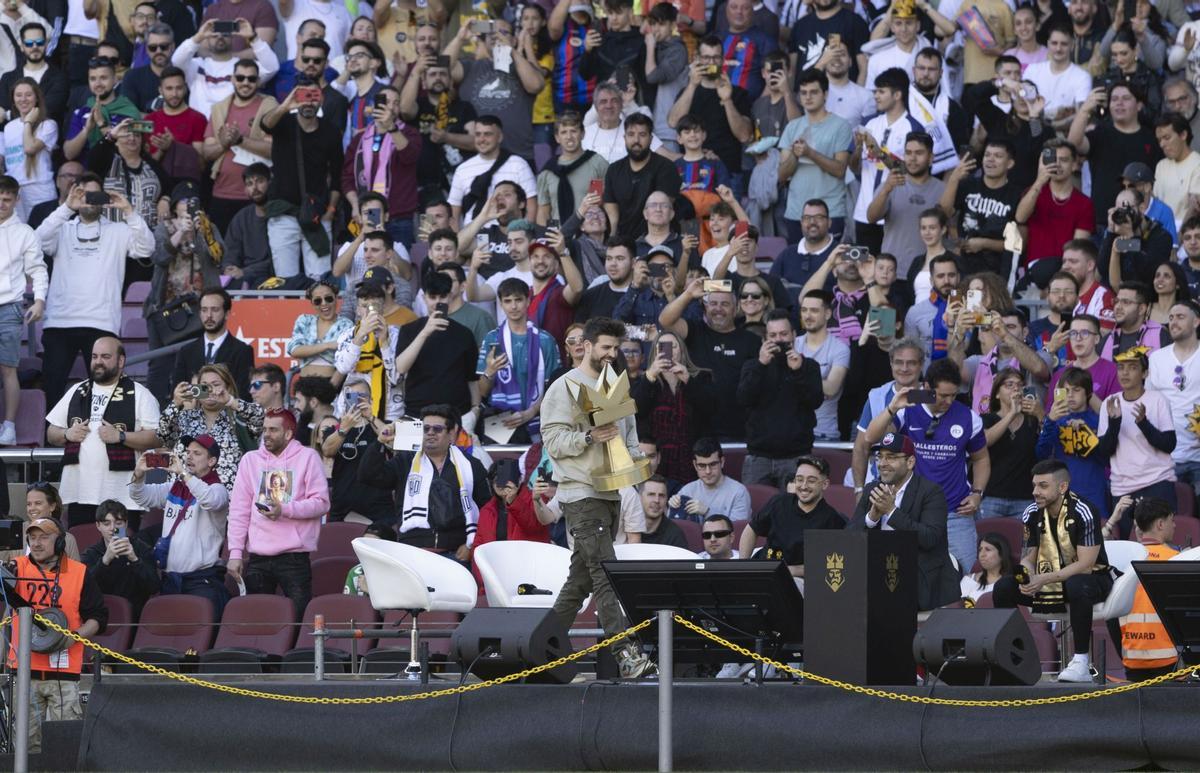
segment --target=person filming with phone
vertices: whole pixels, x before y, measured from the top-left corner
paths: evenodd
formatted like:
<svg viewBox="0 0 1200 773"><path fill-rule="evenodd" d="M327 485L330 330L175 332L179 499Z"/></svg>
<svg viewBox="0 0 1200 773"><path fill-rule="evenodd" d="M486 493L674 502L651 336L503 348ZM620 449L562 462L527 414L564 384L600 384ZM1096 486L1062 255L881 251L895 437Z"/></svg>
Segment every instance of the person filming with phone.
<svg viewBox="0 0 1200 773"><path fill-rule="evenodd" d="M126 508L116 500L105 500L97 506L96 526L103 540L87 548L80 560L87 566L103 593L123 597L132 605L136 620L148 598L159 591L160 582L152 550L141 539L134 539ZM146 454L138 462L144 476ZM149 510L148 505L139 502L139 506Z"/></svg>

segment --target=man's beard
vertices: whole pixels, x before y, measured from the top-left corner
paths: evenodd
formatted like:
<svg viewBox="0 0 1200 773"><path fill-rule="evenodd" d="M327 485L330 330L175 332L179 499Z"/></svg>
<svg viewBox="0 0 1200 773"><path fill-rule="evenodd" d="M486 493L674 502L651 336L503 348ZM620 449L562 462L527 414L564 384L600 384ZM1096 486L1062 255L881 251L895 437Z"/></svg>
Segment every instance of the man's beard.
<svg viewBox="0 0 1200 773"><path fill-rule="evenodd" d="M106 384L116 380L117 375L115 371L108 368L102 365L94 365L90 370L90 376L95 383Z"/></svg>
<svg viewBox="0 0 1200 773"><path fill-rule="evenodd" d="M601 358L599 359L592 357L588 357L588 363L590 368L595 371L598 372L602 371L606 365L610 364L610 360Z"/></svg>
<svg viewBox="0 0 1200 773"><path fill-rule="evenodd" d="M651 152L648 145L646 147L638 149L628 148L627 153L630 159L638 162L645 161L649 156Z"/></svg>

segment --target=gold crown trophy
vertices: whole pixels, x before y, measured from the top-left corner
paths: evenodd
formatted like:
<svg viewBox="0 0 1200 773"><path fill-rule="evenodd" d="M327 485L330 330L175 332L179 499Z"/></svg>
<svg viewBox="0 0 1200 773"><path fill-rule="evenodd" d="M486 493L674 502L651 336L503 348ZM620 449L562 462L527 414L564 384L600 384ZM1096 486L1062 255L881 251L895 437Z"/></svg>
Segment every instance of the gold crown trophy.
<svg viewBox="0 0 1200 773"><path fill-rule="evenodd" d="M629 396L629 383L627 374L623 372L618 378L610 365L605 365L595 387L568 380L567 384L569 393L578 406L589 418L593 427L609 424L636 413L636 404ZM630 454L622 436L618 435L604 443L605 461L603 467L591 471L592 486L598 491L613 491L640 483L649 478L651 460L647 458L633 459Z"/></svg>

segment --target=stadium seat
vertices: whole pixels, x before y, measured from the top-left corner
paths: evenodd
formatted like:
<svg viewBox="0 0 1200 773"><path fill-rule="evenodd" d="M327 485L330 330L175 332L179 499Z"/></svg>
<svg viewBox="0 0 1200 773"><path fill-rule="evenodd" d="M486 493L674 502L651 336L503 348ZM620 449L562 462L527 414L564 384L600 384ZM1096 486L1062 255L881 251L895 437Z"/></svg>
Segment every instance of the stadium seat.
<svg viewBox="0 0 1200 773"><path fill-rule="evenodd" d="M316 596L339 593L343 593L348 573L359 563L355 557L341 556L325 556L311 561L312 583L312 595Z"/></svg>
<svg viewBox="0 0 1200 773"><path fill-rule="evenodd" d="M200 673L261 673L265 664L278 662L292 645L296 637L294 606L288 597L266 594L251 594L232 598L225 607L213 648L200 655Z"/></svg>
<svg viewBox="0 0 1200 773"><path fill-rule="evenodd" d="M688 549L698 553L703 552L702 524L694 521L682 519L674 519L674 522L683 532L687 541Z"/></svg>
<svg viewBox="0 0 1200 773"><path fill-rule="evenodd" d="M40 389L21 389L20 394L20 405L15 422L16 436L16 444L20 446L40 446L44 445L46 406L45 393Z"/></svg>
<svg viewBox="0 0 1200 773"><path fill-rule="evenodd" d="M1175 482L1175 489L1177 500L1176 515L1196 517L1195 502L1195 494L1191 484L1180 482Z"/></svg>
<svg viewBox="0 0 1200 773"><path fill-rule="evenodd" d="M548 608L553 606L569 572L571 551L554 544L519 540L488 542L478 547L473 554L473 560L482 580L489 607L525 607ZM517 587L523 584L532 584L539 589L551 591L551 594L520 594Z"/></svg>
<svg viewBox="0 0 1200 773"><path fill-rule="evenodd" d="M151 281L135 281L130 284L125 293L124 302L127 305L141 305L149 295L151 288Z"/></svg>
<svg viewBox="0 0 1200 773"><path fill-rule="evenodd" d="M363 536L366 526L360 523L344 522L331 522L321 525L317 548L311 557L314 561L321 558L334 556L345 557L354 557L355 553L351 545L352 540Z"/></svg>
<svg viewBox="0 0 1200 773"><path fill-rule="evenodd" d="M626 543L613 546L618 560L661 560L694 559L698 556L695 552L674 546L644 543Z"/></svg>
<svg viewBox="0 0 1200 773"><path fill-rule="evenodd" d="M180 665L194 653L198 655L209 649L213 638L214 610L210 600L199 596L178 594L157 596L150 599L144 607L129 655L141 661L154 664L168 670L179 670ZM118 663L113 666L120 673L143 673L138 667Z"/></svg>
<svg viewBox="0 0 1200 773"><path fill-rule="evenodd" d="M108 611L108 617L107 628L103 634L97 634L90 637L92 641L114 651L121 652L128 650L132 641L134 632L134 615L132 605L126 598L110 594L104 594L105 605ZM96 651L90 648L85 648L84 664L90 664Z"/></svg>
<svg viewBox="0 0 1200 773"><path fill-rule="evenodd" d="M725 475L741 482L743 464L746 453L744 449L725 449L724 456L723 471Z"/></svg>
<svg viewBox="0 0 1200 773"><path fill-rule="evenodd" d="M313 630L315 615L323 615L326 628L332 630L342 630L377 625L381 618L366 596L339 593L315 596L306 607L295 646L283 655L281 669L282 673L301 673L312 674L314 669L315 640ZM347 672L349 667L352 639L326 639L325 646L326 671ZM364 639L358 642L356 649L360 654L374 647L375 639Z"/></svg>
<svg viewBox="0 0 1200 773"><path fill-rule="evenodd" d="M148 376L148 361L144 360L138 362L128 363L125 369L125 374L136 380L144 381ZM132 340L124 343L127 358L131 359L136 355L144 354L149 351L149 345L147 341Z"/></svg>
<svg viewBox="0 0 1200 773"><path fill-rule="evenodd" d="M419 269L422 263L426 258L428 254L428 243L423 241L414 243L410 251L410 262L414 269ZM415 270L414 275L420 275Z"/></svg>
<svg viewBox="0 0 1200 773"><path fill-rule="evenodd" d="M402 611L410 613L412 643L417 646L419 639L418 618L422 612L443 612L465 614L475 607L478 591L474 576L460 564L453 560L422 549L403 544L374 539L356 538L351 544L363 566L372 605L379 611ZM414 650L404 671L409 679L419 679L421 670Z"/></svg>
<svg viewBox="0 0 1200 773"><path fill-rule="evenodd" d="M132 340L145 340L148 338L147 329L147 323L140 313L129 314L129 312L138 310L130 309L123 309L120 336L123 343L127 343Z"/></svg>
<svg viewBox="0 0 1200 773"><path fill-rule="evenodd" d="M87 523L68 528L69 533L74 536L81 555L89 548L93 545L98 543L102 540L102 536L94 523Z"/></svg>
<svg viewBox="0 0 1200 773"><path fill-rule="evenodd" d="M740 541L742 533L750 521L736 521L734 524L734 548L740 550ZM756 549L766 545L765 539L761 534L756 541Z"/></svg>
<svg viewBox="0 0 1200 773"><path fill-rule="evenodd" d="M811 454L827 461L829 465L830 475L829 480L834 483L842 483L845 479L846 473L851 469L851 452L846 450L830 448L814 448Z"/></svg>
<svg viewBox="0 0 1200 773"><path fill-rule="evenodd" d="M548 163L554 158L554 151L552 146L546 143L535 143L534 148L535 174L545 168Z"/></svg>
<svg viewBox="0 0 1200 773"><path fill-rule="evenodd" d="M1200 545L1200 519L1186 516L1178 516L1174 519L1175 525L1174 536L1171 543L1180 550L1186 550Z"/></svg>
<svg viewBox="0 0 1200 773"><path fill-rule="evenodd" d="M780 236L760 236L758 242L756 260L773 261L788 245L787 239Z"/></svg>
<svg viewBox="0 0 1200 773"><path fill-rule="evenodd" d="M751 514L758 514L770 499L780 493L775 487L762 484L745 484L751 499Z"/></svg>
<svg viewBox="0 0 1200 773"><path fill-rule="evenodd" d="M974 523L978 537L993 531L1003 537L1009 546L1010 554L1014 561L1021 557L1024 541L1024 527L1020 518L1011 517L982 518Z"/></svg>
<svg viewBox="0 0 1200 773"><path fill-rule="evenodd" d="M828 504L832 507L848 521L852 518L857 502L857 498L852 488L832 482L825 491L824 498Z"/></svg>

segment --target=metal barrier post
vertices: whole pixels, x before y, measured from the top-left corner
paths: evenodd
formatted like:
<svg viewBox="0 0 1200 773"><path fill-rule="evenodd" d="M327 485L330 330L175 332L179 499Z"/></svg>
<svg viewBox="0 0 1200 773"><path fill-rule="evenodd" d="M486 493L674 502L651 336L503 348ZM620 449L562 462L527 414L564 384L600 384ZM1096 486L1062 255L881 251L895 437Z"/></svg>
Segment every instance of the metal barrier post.
<svg viewBox="0 0 1200 773"><path fill-rule="evenodd" d="M31 607L26 606L17 610L18 651L17 682L15 700L14 757L14 773L26 773L28 767L31 690L31 642L33 611Z"/></svg>
<svg viewBox="0 0 1200 773"><path fill-rule="evenodd" d="M673 644L673 610L659 610L657 614L658 632L658 667L659 671L658 710L658 770L662 773L670 772L673 768L672 729Z"/></svg>
<svg viewBox="0 0 1200 773"><path fill-rule="evenodd" d="M325 623L323 614L315 614L313 623L314 629L314 673L316 681L323 681L325 674L324 652L325 648Z"/></svg>

